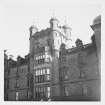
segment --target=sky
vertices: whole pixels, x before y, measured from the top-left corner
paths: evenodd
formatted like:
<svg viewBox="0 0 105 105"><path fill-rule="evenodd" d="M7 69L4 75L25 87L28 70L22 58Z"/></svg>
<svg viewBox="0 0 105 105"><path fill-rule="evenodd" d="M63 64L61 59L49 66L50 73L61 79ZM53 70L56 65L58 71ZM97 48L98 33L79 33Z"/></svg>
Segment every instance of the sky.
<svg viewBox="0 0 105 105"><path fill-rule="evenodd" d="M60 23L59 25L64 25L65 23L65 16L66 18L66 22L72 29L71 33L71 37L74 43L77 38L80 38L83 42L85 44L91 42L90 37L92 36L93 32L90 26L92 23L94 18L99 15L101 14L101 1L103 0L1 0L0 3L0 19L0 27L1 31L0 40L0 50L2 51L5 49L7 49L7 54L10 55L12 54L16 59L17 55L25 56L29 51L29 27L34 24L36 26L37 26L39 31L43 29L45 29L51 25L49 25L49 21L53 15L54 16L60 21Z"/></svg>

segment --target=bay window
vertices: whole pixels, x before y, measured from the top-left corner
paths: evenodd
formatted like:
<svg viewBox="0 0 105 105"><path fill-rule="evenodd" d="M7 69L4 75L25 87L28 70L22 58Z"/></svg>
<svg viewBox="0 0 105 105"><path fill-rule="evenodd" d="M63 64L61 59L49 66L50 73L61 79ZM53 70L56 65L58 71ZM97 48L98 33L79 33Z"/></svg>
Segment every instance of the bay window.
<svg viewBox="0 0 105 105"><path fill-rule="evenodd" d="M36 69L35 72L35 82L41 83L39 82L45 82L49 81L51 76L49 75L51 75L50 72L50 68L44 68L40 69Z"/></svg>
<svg viewBox="0 0 105 105"><path fill-rule="evenodd" d="M51 94L50 90L51 92L50 87L45 87L39 86L41 87L36 87L35 90L35 98L39 100L46 99L44 98L49 99L51 95Z"/></svg>

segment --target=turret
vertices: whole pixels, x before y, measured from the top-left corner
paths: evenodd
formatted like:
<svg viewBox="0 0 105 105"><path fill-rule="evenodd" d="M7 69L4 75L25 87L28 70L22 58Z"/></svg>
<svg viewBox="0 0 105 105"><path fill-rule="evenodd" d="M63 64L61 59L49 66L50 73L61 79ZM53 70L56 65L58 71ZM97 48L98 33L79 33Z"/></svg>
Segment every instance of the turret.
<svg viewBox="0 0 105 105"><path fill-rule="evenodd" d="M33 42L34 44L34 38L31 36L35 35L36 32L38 32L38 28L36 26L32 25L29 29L30 33L30 39L29 37L30 43L30 53L31 53L33 49L33 44L34 46Z"/></svg>
<svg viewBox="0 0 105 105"><path fill-rule="evenodd" d="M35 34L38 30L38 28L36 26L32 25L29 29L30 33L30 37Z"/></svg>
<svg viewBox="0 0 105 105"><path fill-rule="evenodd" d="M50 28L54 29L53 30L57 29L59 21L57 21L59 20L55 18L51 18L50 21Z"/></svg>
<svg viewBox="0 0 105 105"><path fill-rule="evenodd" d="M96 43L97 49L98 51L96 52L100 53L101 48L100 50L101 46L101 16L100 15L98 16L93 20L93 25L92 23L91 27L94 32Z"/></svg>
<svg viewBox="0 0 105 105"><path fill-rule="evenodd" d="M96 43L97 51L98 58L99 64L99 69L102 69L100 68L101 60L101 15L97 16L93 21L93 25L92 23L91 27L94 32L94 36L95 38L94 39Z"/></svg>
<svg viewBox="0 0 105 105"><path fill-rule="evenodd" d="M64 32L69 39L71 39L71 29L68 25L64 25L63 28Z"/></svg>

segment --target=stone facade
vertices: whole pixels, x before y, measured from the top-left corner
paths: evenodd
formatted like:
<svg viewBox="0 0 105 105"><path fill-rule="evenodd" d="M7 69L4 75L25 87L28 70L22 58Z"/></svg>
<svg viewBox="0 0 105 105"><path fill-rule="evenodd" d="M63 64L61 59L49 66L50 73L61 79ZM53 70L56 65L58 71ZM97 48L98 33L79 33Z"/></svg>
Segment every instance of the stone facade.
<svg viewBox="0 0 105 105"><path fill-rule="evenodd" d="M4 50L4 100L8 100L7 94L8 92L8 57L6 53L6 50Z"/></svg>
<svg viewBox="0 0 105 105"><path fill-rule="evenodd" d="M98 24L102 21L98 22L96 26L94 24L91 26L95 34L91 37L92 41L92 42L88 44L83 44L82 40L78 39L75 41L76 47L70 47L73 45L69 45L69 49L67 44L71 42L71 28L67 25L59 26L59 21L55 18L51 18L49 22L50 23L50 27L44 30L38 31L38 28L34 25L29 28L30 34L30 39L29 37L30 43L30 50L29 55L28 55L24 58L18 57L16 62L11 59L8 59L5 53L5 66L4 70L5 74L4 78L5 82L4 87L6 88L4 89L5 95L5 100L28 100L39 101L44 100L46 101L51 100L55 101L60 100L64 101L67 100L76 100L74 101L81 100L100 100L100 74L99 67L100 61L99 52L100 54L98 43L97 33L101 35L100 29L102 28ZM98 25L98 30L97 29L97 25ZM5 75L7 74L8 76Z"/></svg>
<svg viewBox="0 0 105 105"><path fill-rule="evenodd" d="M57 19L53 18L51 19L50 20L50 28L48 28L39 32L35 29L38 29L34 26L31 26L30 29L30 56L31 54L30 61L30 70L33 75L34 87L34 100L40 100L44 98L47 100L48 100L54 96L59 96L60 93L59 88L59 54L60 45L63 43L67 44L65 43L68 41L70 41L70 27L66 27L66 25L62 27L58 25L59 21ZM48 87L50 91L47 90ZM33 31L33 29L35 30L37 31ZM55 85L56 84L58 85ZM56 91L57 90L59 91Z"/></svg>
<svg viewBox="0 0 105 105"><path fill-rule="evenodd" d="M96 46L95 46L91 43L86 45L85 45L77 47L69 49L65 49L65 48L61 49L59 60L60 60L60 68L59 68L61 84L61 93L62 97L75 97L72 100L79 100L80 97L86 97L84 98L88 100L90 98L92 100L99 100L100 98L100 75L98 65L98 59L97 55ZM64 49L65 51L65 53L61 53L64 52ZM76 99L75 98L76 96Z"/></svg>
<svg viewBox="0 0 105 105"><path fill-rule="evenodd" d="M28 62L29 64L28 56L25 57L27 58L23 58L19 56L18 55L17 61L14 61L14 60L10 58L11 59L7 59L8 65L7 63L8 67L8 73L7 71L8 76L7 74L8 85L6 91L7 89L7 99L4 100L7 100L13 101L16 100L27 100L28 98L29 86L28 81L29 83L28 76L29 70L29 66Z"/></svg>
<svg viewBox="0 0 105 105"><path fill-rule="evenodd" d="M97 16L93 21L93 25L92 23L91 27L94 32L94 36L96 41L97 51L99 64L100 73L101 71L101 66L100 68L101 60L101 15Z"/></svg>

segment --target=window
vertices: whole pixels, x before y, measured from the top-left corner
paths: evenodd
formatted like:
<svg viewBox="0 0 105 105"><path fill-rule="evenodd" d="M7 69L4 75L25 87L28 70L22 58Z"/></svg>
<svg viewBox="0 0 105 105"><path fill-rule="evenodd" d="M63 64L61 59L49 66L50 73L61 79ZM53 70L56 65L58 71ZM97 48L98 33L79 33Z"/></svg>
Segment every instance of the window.
<svg viewBox="0 0 105 105"><path fill-rule="evenodd" d="M16 81L15 88L18 88L19 86L19 80L17 78Z"/></svg>
<svg viewBox="0 0 105 105"><path fill-rule="evenodd" d="M36 60L38 60L38 57L36 57Z"/></svg>
<svg viewBox="0 0 105 105"><path fill-rule="evenodd" d="M40 75L40 70L36 71L38 72L38 75Z"/></svg>
<svg viewBox="0 0 105 105"><path fill-rule="evenodd" d="M80 78L85 78L86 77L86 73L81 70L80 71Z"/></svg>
<svg viewBox="0 0 105 105"><path fill-rule="evenodd" d="M40 70L40 75L43 75L43 69Z"/></svg>
<svg viewBox="0 0 105 105"><path fill-rule="evenodd" d="M51 60L48 58L46 58L45 61L47 63Z"/></svg>
<svg viewBox="0 0 105 105"><path fill-rule="evenodd" d="M43 58L45 58L45 55L43 55Z"/></svg>
<svg viewBox="0 0 105 105"><path fill-rule="evenodd" d="M35 70L35 82L45 82L50 80L50 69L48 68L41 68L43 69L39 69Z"/></svg>
<svg viewBox="0 0 105 105"><path fill-rule="evenodd" d="M66 74L65 76L65 80L67 80L68 79L68 75Z"/></svg>
<svg viewBox="0 0 105 105"><path fill-rule="evenodd" d="M88 89L86 85L83 85L83 95L87 95L88 91Z"/></svg>
<svg viewBox="0 0 105 105"><path fill-rule="evenodd" d="M16 101L20 100L19 99L19 92L16 92Z"/></svg>
<svg viewBox="0 0 105 105"><path fill-rule="evenodd" d="M47 90L50 91L50 87L47 87Z"/></svg>
<svg viewBox="0 0 105 105"><path fill-rule="evenodd" d="M33 68L35 71L36 66L35 68L36 61L34 65L33 63Z"/></svg>
<svg viewBox="0 0 105 105"><path fill-rule="evenodd" d="M35 74L37 75L35 76L38 76L38 72L37 69Z"/></svg>
<svg viewBox="0 0 105 105"><path fill-rule="evenodd" d="M65 96L69 96L69 91L67 86L65 86L64 89Z"/></svg>
<svg viewBox="0 0 105 105"><path fill-rule="evenodd" d="M48 69L50 68L46 69L47 74L50 74L50 69Z"/></svg>
<svg viewBox="0 0 105 105"><path fill-rule="evenodd" d="M34 60L36 60L36 56L34 54Z"/></svg>
<svg viewBox="0 0 105 105"><path fill-rule="evenodd" d="M30 82L28 78L27 80L27 87L31 86L30 85Z"/></svg>
<svg viewBox="0 0 105 105"><path fill-rule="evenodd" d="M64 69L63 74L64 80L68 80L69 76L68 78L68 72L65 67L65 71Z"/></svg>
<svg viewBox="0 0 105 105"><path fill-rule="evenodd" d="M40 59L42 57L40 56L37 58Z"/></svg>
<svg viewBox="0 0 105 105"><path fill-rule="evenodd" d="M41 100L45 98L46 96L46 88L48 87L36 87L35 89L35 93L36 99L40 99Z"/></svg>
<svg viewBox="0 0 105 105"><path fill-rule="evenodd" d="M40 81L40 76L38 76L38 84Z"/></svg>
<svg viewBox="0 0 105 105"><path fill-rule="evenodd" d="M45 61L46 63L50 62L50 58L51 58L49 54L47 52L45 55Z"/></svg>
<svg viewBox="0 0 105 105"><path fill-rule="evenodd" d="M66 61L66 56L62 56L62 62L65 63L66 63L67 59Z"/></svg>
<svg viewBox="0 0 105 105"><path fill-rule="evenodd" d="M50 75L46 75L46 80L49 81L50 79Z"/></svg>
<svg viewBox="0 0 105 105"><path fill-rule="evenodd" d="M47 98L50 98L50 87L47 87Z"/></svg>
<svg viewBox="0 0 105 105"><path fill-rule="evenodd" d="M45 69L43 69L43 76L45 73Z"/></svg>
<svg viewBox="0 0 105 105"><path fill-rule="evenodd" d="M45 54L42 54L41 52L40 56L34 56L35 62L36 65L46 63L44 62L48 63L50 60L50 56L47 51L46 53L45 51Z"/></svg>
<svg viewBox="0 0 105 105"><path fill-rule="evenodd" d="M64 66L59 69L61 69L60 76L61 81L64 81L65 79L65 81L69 79L69 74L68 67Z"/></svg>
<svg viewBox="0 0 105 105"><path fill-rule="evenodd" d="M47 46L45 46L45 51L48 51L49 49L49 47Z"/></svg>
<svg viewBox="0 0 105 105"><path fill-rule="evenodd" d="M41 55L40 58L41 59L44 57Z"/></svg>

